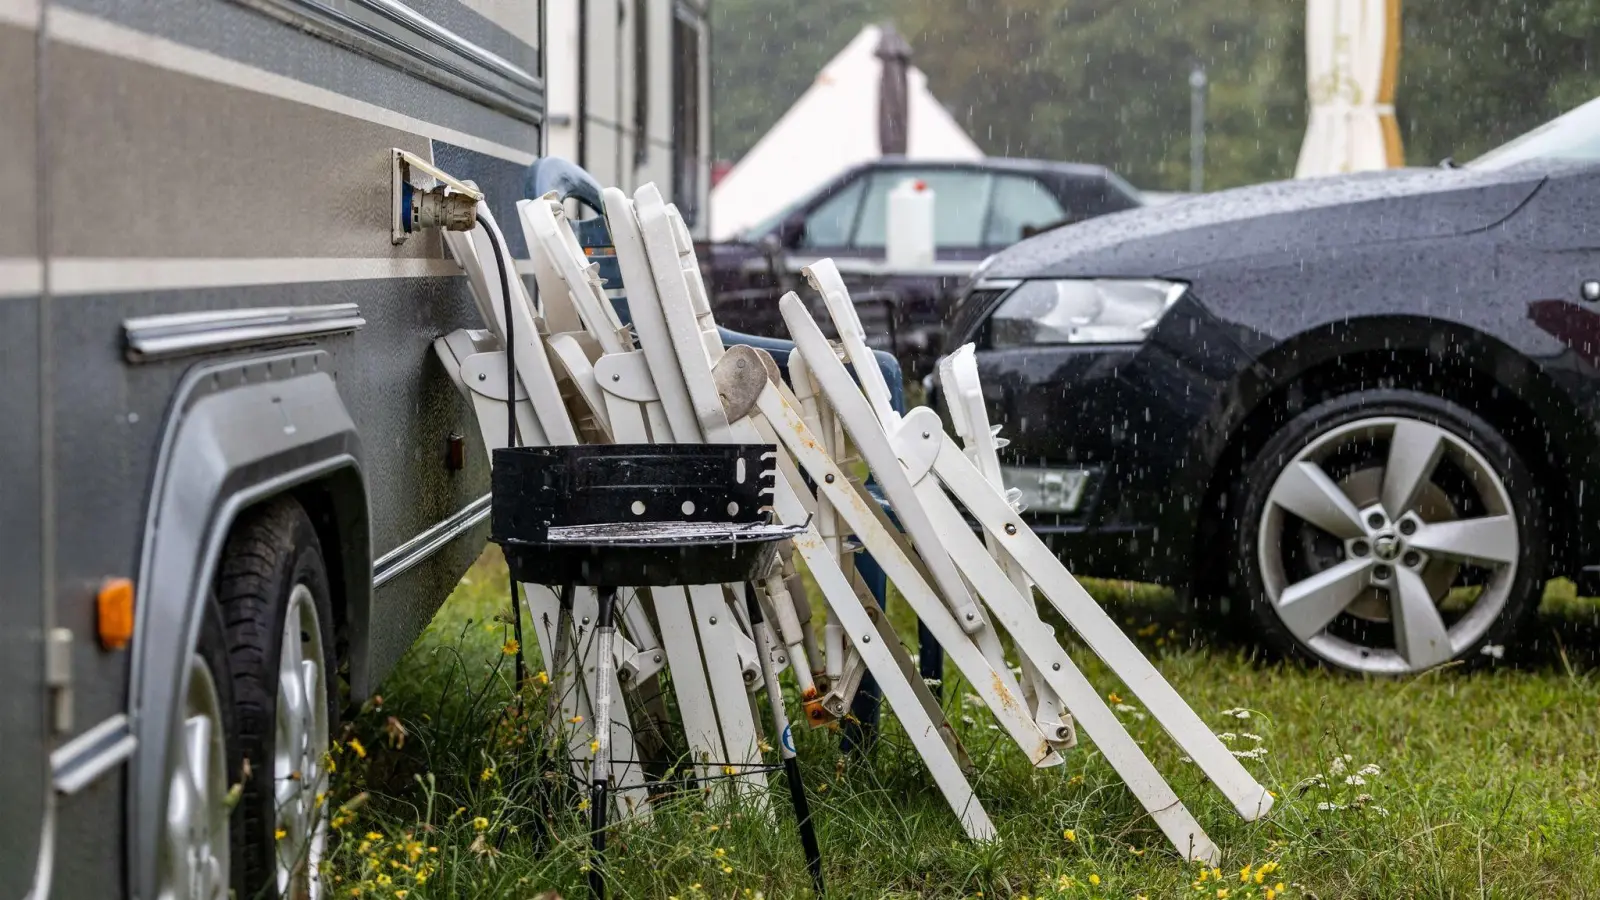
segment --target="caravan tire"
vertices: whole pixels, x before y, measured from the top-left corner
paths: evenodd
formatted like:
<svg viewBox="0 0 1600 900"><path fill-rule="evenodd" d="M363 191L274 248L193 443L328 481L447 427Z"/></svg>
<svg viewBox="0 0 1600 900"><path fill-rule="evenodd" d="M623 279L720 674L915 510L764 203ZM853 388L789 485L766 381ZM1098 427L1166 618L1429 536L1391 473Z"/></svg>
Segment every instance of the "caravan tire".
<svg viewBox="0 0 1600 900"><path fill-rule="evenodd" d="M241 746L251 771L240 802L243 837L236 865L242 872L249 897L315 898L323 895L316 870L325 853L328 837L328 775L325 760L335 715L330 687L335 666L329 581L319 538L304 508L292 498L280 498L249 510L234 528L219 570L218 599L226 625Z"/></svg>

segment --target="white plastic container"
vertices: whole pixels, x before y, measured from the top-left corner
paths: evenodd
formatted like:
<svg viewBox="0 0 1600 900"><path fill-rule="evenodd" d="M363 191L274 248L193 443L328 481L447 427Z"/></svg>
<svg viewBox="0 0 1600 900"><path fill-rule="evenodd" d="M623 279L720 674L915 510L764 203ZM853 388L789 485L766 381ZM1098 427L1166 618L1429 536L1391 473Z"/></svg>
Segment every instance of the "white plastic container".
<svg viewBox="0 0 1600 900"><path fill-rule="evenodd" d="M886 233L886 264L892 270L904 270L930 267L935 260L934 222L935 204L935 192L921 180L908 178L892 190L887 196Z"/></svg>

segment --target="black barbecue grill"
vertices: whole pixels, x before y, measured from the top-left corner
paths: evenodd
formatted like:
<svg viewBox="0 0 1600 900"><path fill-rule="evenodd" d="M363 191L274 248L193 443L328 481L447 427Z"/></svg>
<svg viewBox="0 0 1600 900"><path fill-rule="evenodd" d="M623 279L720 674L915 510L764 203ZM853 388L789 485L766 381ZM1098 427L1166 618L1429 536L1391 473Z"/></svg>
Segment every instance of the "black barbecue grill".
<svg viewBox="0 0 1600 900"><path fill-rule="evenodd" d="M619 587L744 583L749 618L757 645L803 842L819 896L821 892L820 861L767 644L766 628L754 586L772 566L779 542L805 531L805 527L774 524L770 508L776 471L776 448L770 445L591 445L501 448L493 453L491 539L501 547L515 582L562 586L559 635L564 635L570 621L574 585L597 587L595 726L596 747L591 772L592 857L589 876L592 894L605 897L603 862L610 767L610 715L616 592Z"/></svg>

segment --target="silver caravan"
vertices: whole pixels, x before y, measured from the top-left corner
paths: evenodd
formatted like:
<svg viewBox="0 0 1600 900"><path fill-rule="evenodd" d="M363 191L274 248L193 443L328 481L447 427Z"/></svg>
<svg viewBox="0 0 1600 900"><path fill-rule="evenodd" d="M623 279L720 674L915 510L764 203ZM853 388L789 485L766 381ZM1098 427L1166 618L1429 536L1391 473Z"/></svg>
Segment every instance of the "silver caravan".
<svg viewBox="0 0 1600 900"><path fill-rule="evenodd" d="M545 10L541 0L0 0L0 193L8 210L0 239L0 498L0 897L118 898L312 896L305 860L322 850L324 813L307 790L342 709L367 695L399 659L483 546L487 532L487 459L467 405L431 351L432 341L458 328L481 327L466 282L436 232L397 235L397 178L408 159L430 163L483 189L501 221L512 221L527 167L546 149ZM627 83L672 85L649 112L669 175L703 173L704 14L698 5L640 3L662 30L681 20L697 38L691 84L674 81L670 49L646 57L651 71ZM674 143L670 111L690 107L696 140ZM518 228L506 230L514 256L527 259ZM231 816L225 798L234 783L243 789Z"/></svg>

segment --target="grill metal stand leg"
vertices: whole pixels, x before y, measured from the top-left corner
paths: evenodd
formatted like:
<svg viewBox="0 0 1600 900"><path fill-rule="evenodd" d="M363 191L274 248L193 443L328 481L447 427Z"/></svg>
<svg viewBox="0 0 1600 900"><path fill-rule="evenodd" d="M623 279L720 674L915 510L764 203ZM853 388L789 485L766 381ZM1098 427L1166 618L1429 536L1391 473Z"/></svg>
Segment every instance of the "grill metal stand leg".
<svg viewBox="0 0 1600 900"><path fill-rule="evenodd" d="M617 590L613 587L599 587L597 599L598 603L596 622L596 688L593 700L593 730L595 746L592 762L590 799L591 825L591 853L588 877L591 895L598 900L604 900L606 893L604 866L605 840L609 798L608 793L610 777L610 724L611 688L614 678L613 646L615 638L614 610Z"/></svg>
<svg viewBox="0 0 1600 900"><path fill-rule="evenodd" d="M745 590L748 613L771 709L774 729L777 736L803 848L813 883L815 895L820 898L825 894L820 851L810 813L779 681L771 659L769 648L778 644L771 640L755 591L755 584L746 582Z"/></svg>
<svg viewBox="0 0 1600 900"><path fill-rule="evenodd" d="M569 658L573 653L572 630L575 586L571 584L561 586L558 602L558 613L555 636L552 642L552 657L548 665L551 680L550 705L550 721L560 723L563 718L561 711L566 692L572 683L566 676ZM558 723L557 732L565 743L564 730Z"/></svg>

